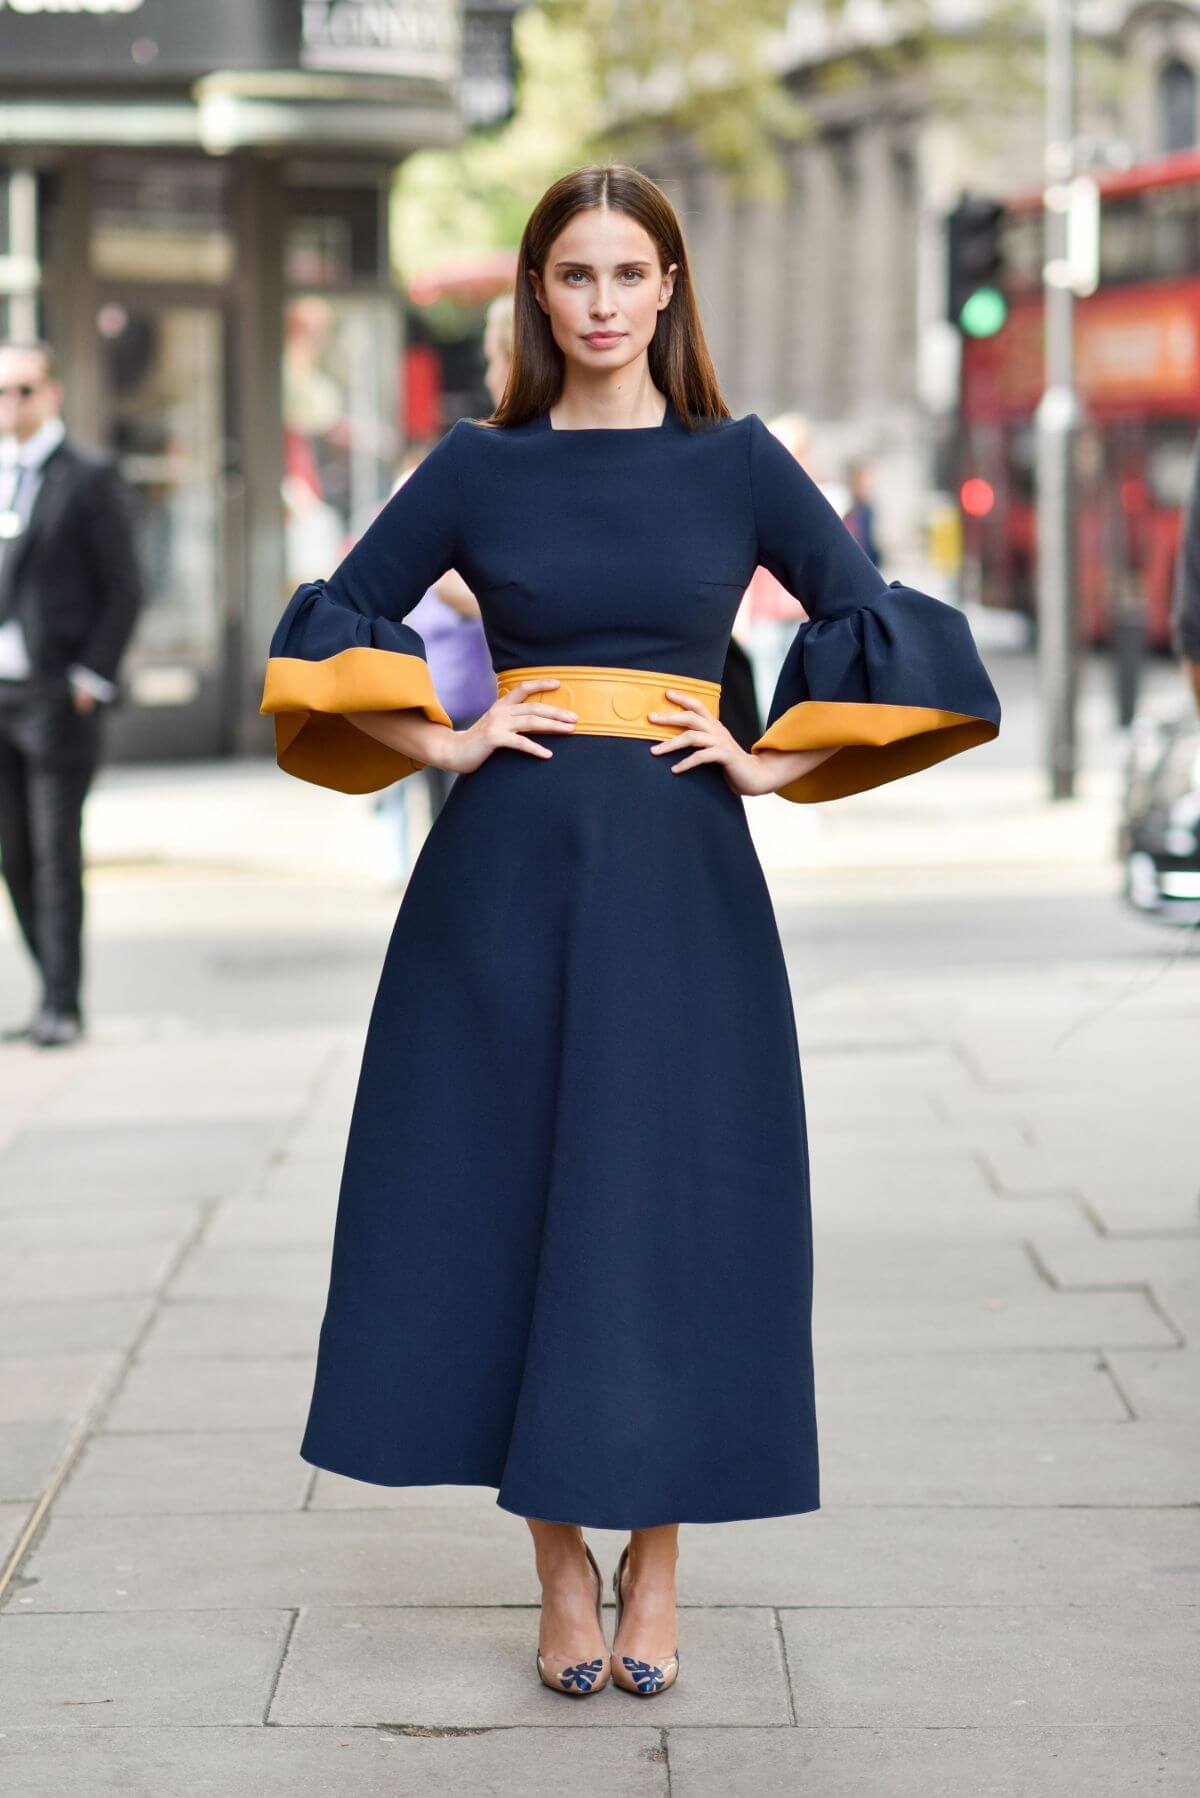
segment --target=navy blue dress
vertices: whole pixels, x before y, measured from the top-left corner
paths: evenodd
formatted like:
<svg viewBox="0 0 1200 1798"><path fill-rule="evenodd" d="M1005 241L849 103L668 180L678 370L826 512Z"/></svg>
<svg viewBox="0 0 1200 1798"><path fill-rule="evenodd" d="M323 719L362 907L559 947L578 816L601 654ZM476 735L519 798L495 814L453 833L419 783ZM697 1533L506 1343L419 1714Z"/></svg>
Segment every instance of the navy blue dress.
<svg viewBox="0 0 1200 1798"><path fill-rule="evenodd" d="M812 1244L805 1106L792 1005L779 933L743 806L714 763L679 774L641 738L543 733L552 760L504 747L455 783L421 850L399 909L370 1018L340 1191L329 1288L303 1457L315 1465L382 1485L460 1483L494 1487L503 1509L537 1518L618 1529L806 1512L820 1504L811 1336ZM416 765L346 724L343 711L411 705L446 723L407 613L444 570L457 568L478 596L495 668L584 663L720 680L736 609L758 562L776 574L808 611L781 673L762 747L847 746L785 792L796 801L832 798L912 771L998 733L999 705L962 614L939 600L882 578L808 476L755 415L692 428L670 404L660 428L553 430L547 413L509 431L460 420L401 487L332 576L300 587L273 636L263 709L274 713L280 765L301 777L355 792L387 784Z"/></svg>

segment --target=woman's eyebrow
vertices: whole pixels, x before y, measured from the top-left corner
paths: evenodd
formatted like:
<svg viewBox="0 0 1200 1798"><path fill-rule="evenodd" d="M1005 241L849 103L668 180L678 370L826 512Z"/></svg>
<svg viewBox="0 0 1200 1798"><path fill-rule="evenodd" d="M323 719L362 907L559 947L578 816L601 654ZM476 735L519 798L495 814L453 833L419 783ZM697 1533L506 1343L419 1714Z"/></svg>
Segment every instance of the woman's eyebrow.
<svg viewBox="0 0 1200 1798"><path fill-rule="evenodd" d="M579 268L591 272L594 266L589 263L575 259L558 262L553 266L557 269L566 268ZM645 268L650 266L647 261L635 258L623 260L612 266L620 268L631 267Z"/></svg>

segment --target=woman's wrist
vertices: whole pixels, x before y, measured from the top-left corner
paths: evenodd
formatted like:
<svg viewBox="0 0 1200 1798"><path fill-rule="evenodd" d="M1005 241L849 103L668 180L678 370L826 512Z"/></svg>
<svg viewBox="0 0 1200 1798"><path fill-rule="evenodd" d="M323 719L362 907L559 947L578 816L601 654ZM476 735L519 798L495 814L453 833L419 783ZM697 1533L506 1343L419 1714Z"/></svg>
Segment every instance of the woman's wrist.
<svg viewBox="0 0 1200 1798"><path fill-rule="evenodd" d="M814 750L790 751L766 749L753 752L753 761L765 770L758 792L765 793L777 792L808 773L838 752L839 746Z"/></svg>

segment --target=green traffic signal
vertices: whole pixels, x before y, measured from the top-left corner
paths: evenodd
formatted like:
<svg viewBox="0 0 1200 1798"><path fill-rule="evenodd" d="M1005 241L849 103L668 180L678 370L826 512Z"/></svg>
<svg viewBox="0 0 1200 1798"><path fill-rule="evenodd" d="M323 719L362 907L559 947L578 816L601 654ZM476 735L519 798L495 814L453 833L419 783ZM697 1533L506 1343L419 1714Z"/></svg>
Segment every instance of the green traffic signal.
<svg viewBox="0 0 1200 1798"><path fill-rule="evenodd" d="M1003 295L994 287L981 287L968 296L960 309L959 324L965 334L974 338L985 338L996 334L1004 324L1007 314L1007 306Z"/></svg>

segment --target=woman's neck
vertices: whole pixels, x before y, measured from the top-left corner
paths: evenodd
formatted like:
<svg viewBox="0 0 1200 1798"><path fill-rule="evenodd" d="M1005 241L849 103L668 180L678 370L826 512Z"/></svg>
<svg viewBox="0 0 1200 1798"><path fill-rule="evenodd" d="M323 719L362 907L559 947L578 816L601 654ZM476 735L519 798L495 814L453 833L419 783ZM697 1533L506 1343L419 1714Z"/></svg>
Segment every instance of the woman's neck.
<svg viewBox="0 0 1200 1798"><path fill-rule="evenodd" d="M627 369L601 380L572 378L569 370L564 380L562 393L549 414L552 427L558 430L610 428L615 429L648 428L662 424L667 404L666 397L656 388L646 367L639 377Z"/></svg>

